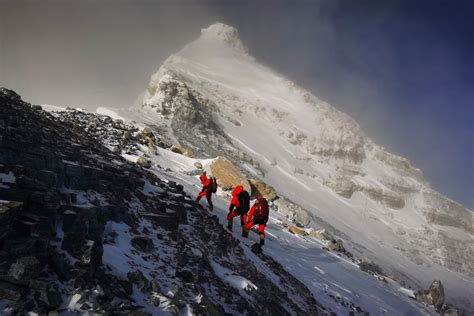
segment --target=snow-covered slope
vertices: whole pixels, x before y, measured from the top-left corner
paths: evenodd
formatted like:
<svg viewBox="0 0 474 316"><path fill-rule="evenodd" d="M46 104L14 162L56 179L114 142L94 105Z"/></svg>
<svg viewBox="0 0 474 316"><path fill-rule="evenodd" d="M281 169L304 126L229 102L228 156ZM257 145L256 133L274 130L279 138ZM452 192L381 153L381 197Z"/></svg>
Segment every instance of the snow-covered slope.
<svg viewBox="0 0 474 316"><path fill-rule="evenodd" d="M300 205L313 216L310 226L329 226L350 245L354 252L378 263L387 271L408 282L426 288L433 279L440 278L445 285L448 299L469 306L474 293L474 242L473 213L459 204L434 191L424 179L420 170L412 166L407 159L391 154L368 138L353 119L266 67L256 62L239 39L237 29L218 23L202 31L201 37L186 46L179 52L169 57L152 78L145 94L142 107L119 111L121 116L154 125L171 139L203 156L226 155L254 176L258 177L274 187L282 196Z"/></svg>

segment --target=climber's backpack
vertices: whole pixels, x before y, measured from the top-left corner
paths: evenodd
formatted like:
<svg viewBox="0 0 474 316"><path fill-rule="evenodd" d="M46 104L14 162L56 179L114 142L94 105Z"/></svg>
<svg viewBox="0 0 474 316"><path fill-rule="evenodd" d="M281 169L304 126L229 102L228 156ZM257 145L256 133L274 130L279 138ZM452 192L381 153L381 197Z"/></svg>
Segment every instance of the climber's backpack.
<svg viewBox="0 0 474 316"><path fill-rule="evenodd" d="M218 184L217 186L217 181L215 177L212 177L211 182L211 191L212 193L216 193L217 192Z"/></svg>
<svg viewBox="0 0 474 316"><path fill-rule="evenodd" d="M245 190L244 190L238 195L239 203L239 211L240 215L247 214L249 210L250 206L250 200L249 193Z"/></svg>
<svg viewBox="0 0 474 316"><path fill-rule="evenodd" d="M266 220L268 217L269 209L267 200L264 198L258 198L257 201L258 204L257 205L255 208L254 214L254 218L259 219Z"/></svg>

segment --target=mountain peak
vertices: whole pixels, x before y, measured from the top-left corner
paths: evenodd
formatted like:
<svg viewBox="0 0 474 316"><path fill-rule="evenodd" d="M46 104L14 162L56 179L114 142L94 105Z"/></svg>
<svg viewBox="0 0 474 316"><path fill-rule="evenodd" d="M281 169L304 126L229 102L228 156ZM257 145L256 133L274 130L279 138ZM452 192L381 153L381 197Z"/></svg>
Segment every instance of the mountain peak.
<svg viewBox="0 0 474 316"><path fill-rule="evenodd" d="M213 24L208 27L201 30L201 38L212 40L217 40L223 42L227 44L233 48L243 52L247 54L247 49L240 39L238 30L234 27L223 23L218 22Z"/></svg>

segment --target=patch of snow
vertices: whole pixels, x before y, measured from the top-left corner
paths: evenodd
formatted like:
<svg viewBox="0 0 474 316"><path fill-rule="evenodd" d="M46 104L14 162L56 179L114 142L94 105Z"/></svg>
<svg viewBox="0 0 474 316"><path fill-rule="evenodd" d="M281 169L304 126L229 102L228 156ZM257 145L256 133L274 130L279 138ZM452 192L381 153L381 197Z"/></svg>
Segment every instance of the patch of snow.
<svg viewBox="0 0 474 316"><path fill-rule="evenodd" d="M243 277L238 275L233 271L226 268L214 261L211 261L211 265L216 275L224 281L240 291L242 295L247 296L245 290L252 288L256 290L259 288L250 281Z"/></svg>
<svg viewBox="0 0 474 316"><path fill-rule="evenodd" d="M102 107L98 107L95 112L98 114L108 116L115 120L121 120L125 122L128 119L126 119L118 114L118 113L110 109Z"/></svg>
<svg viewBox="0 0 474 316"><path fill-rule="evenodd" d="M64 107L57 106L53 105L43 104L44 105L40 105L43 110L48 112L61 111L66 111L66 108Z"/></svg>
<svg viewBox="0 0 474 316"><path fill-rule="evenodd" d="M10 173L0 173L0 180L3 184L4 183L12 184L16 182L16 178L12 171L8 172Z"/></svg>

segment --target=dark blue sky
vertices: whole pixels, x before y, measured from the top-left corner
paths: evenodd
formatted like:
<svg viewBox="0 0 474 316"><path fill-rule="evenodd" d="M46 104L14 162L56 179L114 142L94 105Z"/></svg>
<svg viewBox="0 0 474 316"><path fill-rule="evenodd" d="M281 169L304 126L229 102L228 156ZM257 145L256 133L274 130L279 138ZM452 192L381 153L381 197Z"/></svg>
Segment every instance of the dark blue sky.
<svg viewBox="0 0 474 316"><path fill-rule="evenodd" d="M474 202L474 1L399 0L343 1L203 1L81 0L0 0L0 85L15 89L28 101L94 109L98 106L129 106L145 88L150 76L167 57L198 36L200 29L220 20L238 28L251 53L261 62L275 69L356 119L370 137L393 152L409 159L422 170L434 188L472 209Z"/></svg>

